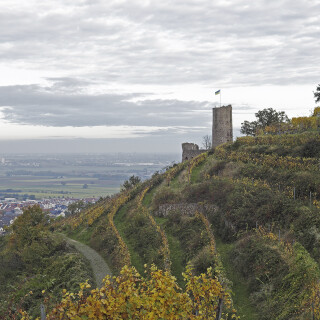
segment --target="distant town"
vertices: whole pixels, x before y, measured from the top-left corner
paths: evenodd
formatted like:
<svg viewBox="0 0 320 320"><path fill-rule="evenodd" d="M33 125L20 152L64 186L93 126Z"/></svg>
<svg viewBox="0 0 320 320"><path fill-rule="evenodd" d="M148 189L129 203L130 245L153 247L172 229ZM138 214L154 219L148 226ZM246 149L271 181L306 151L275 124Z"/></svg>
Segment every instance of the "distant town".
<svg viewBox="0 0 320 320"><path fill-rule="evenodd" d="M122 183L133 175L138 176L143 180L150 178L154 172L162 170L180 157L170 154L138 154L123 153L119 154L0 154L0 233L4 233L5 227L11 224L18 215L22 214L24 208L37 204L52 217L64 216L68 210L68 206L77 201L81 200L85 203L93 203L98 199L118 192Z"/></svg>
<svg viewBox="0 0 320 320"><path fill-rule="evenodd" d="M21 201L14 198L5 198L4 200L0 200L0 234L5 233L5 227L11 225L16 218L23 213L23 209L35 205L39 205L43 210L49 214L49 216L55 218L60 216L64 217L68 210L68 206L73 203L82 200L86 204L93 204L99 199L93 198L76 199L74 198L56 198L37 200L33 200L29 199Z"/></svg>

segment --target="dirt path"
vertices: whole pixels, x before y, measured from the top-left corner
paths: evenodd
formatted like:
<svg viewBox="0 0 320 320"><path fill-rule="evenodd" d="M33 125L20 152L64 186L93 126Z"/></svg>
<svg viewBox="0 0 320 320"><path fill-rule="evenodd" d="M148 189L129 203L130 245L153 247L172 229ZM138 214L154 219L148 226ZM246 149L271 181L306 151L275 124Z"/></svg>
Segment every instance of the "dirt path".
<svg viewBox="0 0 320 320"><path fill-rule="evenodd" d="M69 238L65 236L63 236L66 241L72 245L82 254L89 260L93 271L94 277L96 281L97 286L100 287L102 286L102 281L106 275L112 275L111 271L109 267L103 258L93 249L86 245L75 240Z"/></svg>

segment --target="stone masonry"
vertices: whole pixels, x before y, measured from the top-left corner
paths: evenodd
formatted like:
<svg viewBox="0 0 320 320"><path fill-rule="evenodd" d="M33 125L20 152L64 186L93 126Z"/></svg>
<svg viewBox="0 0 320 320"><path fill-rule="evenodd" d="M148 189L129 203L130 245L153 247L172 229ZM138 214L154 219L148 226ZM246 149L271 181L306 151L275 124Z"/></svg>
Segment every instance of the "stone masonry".
<svg viewBox="0 0 320 320"><path fill-rule="evenodd" d="M212 149L224 143L233 141L233 137L232 114L232 105L224 106L218 108L213 108L212 137ZM185 161L190 160L202 153L208 150L199 149L199 145L192 143L182 143L182 162Z"/></svg>
<svg viewBox="0 0 320 320"><path fill-rule="evenodd" d="M191 143L183 143L182 146L182 162L185 161L192 159L198 155L204 152L206 152L206 150L199 149L199 147L197 144Z"/></svg>
<svg viewBox="0 0 320 320"><path fill-rule="evenodd" d="M233 137L232 116L232 107L233 106L229 105L227 106L223 106L219 108L213 108L213 112L212 133L212 146L213 148L224 143L228 142L233 141Z"/></svg>

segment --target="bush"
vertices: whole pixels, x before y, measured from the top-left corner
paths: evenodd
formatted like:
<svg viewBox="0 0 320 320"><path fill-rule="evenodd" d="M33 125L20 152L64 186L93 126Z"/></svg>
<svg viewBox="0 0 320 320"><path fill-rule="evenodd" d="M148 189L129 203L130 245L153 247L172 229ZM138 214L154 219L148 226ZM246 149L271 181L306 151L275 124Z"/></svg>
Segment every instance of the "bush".
<svg viewBox="0 0 320 320"><path fill-rule="evenodd" d="M312 293L316 291L319 277L319 268L306 251L297 241L294 246L279 241L274 235L265 233L261 234L247 235L239 241L230 255L230 257L249 284L251 297L256 306L259 313L258 317L263 320L276 319L280 320L295 319L309 319L312 299Z"/></svg>
<svg viewBox="0 0 320 320"><path fill-rule="evenodd" d="M183 197L185 202L194 203L202 202L213 203L219 205L224 202L227 196L233 189L232 183L229 181L221 179L217 180L209 180L199 183L188 185L182 190Z"/></svg>
<svg viewBox="0 0 320 320"><path fill-rule="evenodd" d="M149 264L153 263L159 267L163 268L163 256L159 249L161 248L162 244L162 240L160 235L152 224L150 219L144 212L140 211L134 211L127 217L126 222L126 226L124 231L126 237L133 247L134 251L137 252L140 257L143 264Z"/></svg>
<svg viewBox="0 0 320 320"><path fill-rule="evenodd" d="M181 200L181 195L179 191L172 190L170 187L164 186L160 188L159 188L155 194L152 201L152 206L153 210L157 210L161 204L175 203L179 203Z"/></svg>
<svg viewBox="0 0 320 320"><path fill-rule="evenodd" d="M208 175L211 176L215 175L219 175L220 173L225 167L227 163L227 161L223 160L217 160L213 158L211 158L207 160L202 171L202 177L204 177Z"/></svg>
<svg viewBox="0 0 320 320"><path fill-rule="evenodd" d="M320 155L320 143L319 139L313 139L304 144L301 150L301 156L304 157L319 157Z"/></svg>
<svg viewBox="0 0 320 320"><path fill-rule="evenodd" d="M172 234L179 239L182 248L184 252L184 261L185 265L194 258L196 254L202 250L206 246L211 242L207 233L206 233L204 225L200 218L193 216L193 217L181 215L178 211L169 213L168 220L165 225L165 229L170 229Z"/></svg>
<svg viewBox="0 0 320 320"><path fill-rule="evenodd" d="M214 255L210 249L210 245L206 245L208 246L203 247L190 262L191 266L192 266L195 273L195 274L199 274L207 272L206 271L209 267L213 267L215 263L215 259Z"/></svg>

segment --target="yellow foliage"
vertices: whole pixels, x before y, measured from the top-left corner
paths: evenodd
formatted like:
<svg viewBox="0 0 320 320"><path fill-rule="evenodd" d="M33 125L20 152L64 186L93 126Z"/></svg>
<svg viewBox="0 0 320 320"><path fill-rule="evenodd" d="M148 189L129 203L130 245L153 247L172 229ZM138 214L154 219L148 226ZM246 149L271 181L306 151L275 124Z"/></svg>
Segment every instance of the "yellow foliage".
<svg viewBox="0 0 320 320"><path fill-rule="evenodd" d="M293 127L295 127L299 129L316 129L319 127L320 123L320 118L317 116L314 116L310 117L302 117L292 118L292 123Z"/></svg>
<svg viewBox="0 0 320 320"><path fill-rule="evenodd" d="M171 180L173 180L178 174L179 173L185 168L188 163L189 162L183 162L176 165L174 166L165 172L165 178L168 186L170 184Z"/></svg>
<svg viewBox="0 0 320 320"><path fill-rule="evenodd" d="M109 225L112 229L118 241L118 246L120 258L121 261L123 266L125 265L129 265L131 264L131 260L129 251L126 244L125 243L116 227L114 223L114 216L120 208L123 205L128 201L130 197L125 193L120 193L118 197L114 200L113 204L107 218L109 219L107 220Z"/></svg>
<svg viewBox="0 0 320 320"><path fill-rule="evenodd" d="M237 145L246 145L250 146L257 145L275 145L288 146L292 147L302 145L312 140L319 140L320 136L318 130L313 132L307 132L299 134L287 134L273 135L269 134L258 136L252 137L248 136L242 137L238 137L236 141Z"/></svg>
<svg viewBox="0 0 320 320"><path fill-rule="evenodd" d="M47 316L47 320L59 319L64 320L71 319L75 320L79 319L137 319L141 320L164 319L208 319L215 318L218 311L218 304L223 302L223 309L235 318L238 318L232 308L230 295L224 289L217 278L212 276L212 272L209 268L207 273L199 276L193 276L189 267L183 275L186 281L186 288L184 291L177 285L176 280L168 271L159 270L152 264L149 274L145 277L141 276L134 267L129 267L125 266L118 277L110 278L108 275L104 280L104 286L100 289L93 289L89 293L85 293L90 286L86 283L82 284L78 293L74 295L64 291L62 300ZM27 313L20 311L24 319L29 319ZM222 320L228 317L227 313L223 312Z"/></svg>
<svg viewBox="0 0 320 320"><path fill-rule="evenodd" d="M270 167L274 167L283 168L289 170L311 170L318 171L319 169L318 160L314 158L297 158L289 156L284 157L273 154L259 154L242 151L228 151L222 146L216 147L215 154L218 159L238 162L239 161L246 163L253 163L259 165Z"/></svg>
<svg viewBox="0 0 320 320"><path fill-rule="evenodd" d="M320 115L320 107L315 107L313 112L313 116L315 117L319 117Z"/></svg>

